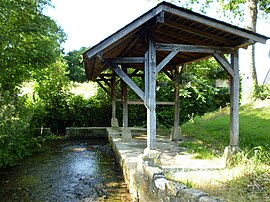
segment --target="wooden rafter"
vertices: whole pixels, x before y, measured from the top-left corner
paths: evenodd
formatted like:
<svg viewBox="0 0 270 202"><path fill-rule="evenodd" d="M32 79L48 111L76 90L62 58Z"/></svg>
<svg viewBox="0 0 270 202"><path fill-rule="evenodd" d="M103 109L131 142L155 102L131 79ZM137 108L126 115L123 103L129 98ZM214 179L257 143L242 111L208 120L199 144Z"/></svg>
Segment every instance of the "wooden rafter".
<svg viewBox="0 0 270 202"><path fill-rule="evenodd" d="M190 45L174 44L170 44L156 43L156 46L157 50L164 51L170 51L177 50L180 52L187 52L204 53L208 53L212 54L217 53L232 53L234 52L234 48L230 47L209 46L197 45Z"/></svg>

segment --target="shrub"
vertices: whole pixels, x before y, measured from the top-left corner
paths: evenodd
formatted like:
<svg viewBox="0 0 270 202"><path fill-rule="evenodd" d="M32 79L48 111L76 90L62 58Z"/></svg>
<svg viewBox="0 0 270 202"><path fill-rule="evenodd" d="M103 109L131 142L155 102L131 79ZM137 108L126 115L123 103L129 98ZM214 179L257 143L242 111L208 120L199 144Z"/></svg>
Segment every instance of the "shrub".
<svg viewBox="0 0 270 202"><path fill-rule="evenodd" d="M256 89L256 97L262 100L269 99L270 99L270 84L266 84L262 85L258 85Z"/></svg>
<svg viewBox="0 0 270 202"><path fill-rule="evenodd" d="M32 106L28 104L26 97L20 97L12 95L7 91L0 93L0 156L0 168L10 166L16 164L18 160L22 159L26 156L30 155L34 152L40 149L44 140L41 136L36 136L32 120L33 114L33 110Z"/></svg>

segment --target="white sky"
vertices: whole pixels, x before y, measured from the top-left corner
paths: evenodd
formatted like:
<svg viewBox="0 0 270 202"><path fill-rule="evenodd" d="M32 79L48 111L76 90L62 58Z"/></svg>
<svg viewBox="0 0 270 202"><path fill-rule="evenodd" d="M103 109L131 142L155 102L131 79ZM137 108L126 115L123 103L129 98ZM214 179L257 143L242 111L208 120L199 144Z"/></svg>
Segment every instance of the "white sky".
<svg viewBox="0 0 270 202"><path fill-rule="evenodd" d="M66 52L79 49L84 46L87 47L93 46L101 41L138 17L149 10L157 4L157 0L52 0L52 3L56 8L49 8L46 12L46 14L52 17L64 30L67 35L67 41L63 46ZM270 50L270 41L269 39L266 45L260 44L256 45L256 65L259 82L262 82L270 66L270 60L268 55ZM265 23L259 22L258 25L257 32L270 37L270 25ZM245 55L244 51L240 51L240 68L244 69L245 63Z"/></svg>

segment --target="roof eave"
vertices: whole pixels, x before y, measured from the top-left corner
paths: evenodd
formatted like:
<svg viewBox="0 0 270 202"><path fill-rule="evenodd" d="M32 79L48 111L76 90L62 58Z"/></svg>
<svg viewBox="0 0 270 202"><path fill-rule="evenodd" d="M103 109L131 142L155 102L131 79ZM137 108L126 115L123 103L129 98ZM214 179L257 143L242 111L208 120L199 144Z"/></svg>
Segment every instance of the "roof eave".
<svg viewBox="0 0 270 202"><path fill-rule="evenodd" d="M162 7L160 4L158 5L147 12L130 23L124 27L108 37L84 53L85 54L86 54L88 58L90 58L97 54L104 49L109 46L116 42L120 39L126 35L139 27L154 17L162 11Z"/></svg>
<svg viewBox="0 0 270 202"><path fill-rule="evenodd" d="M237 28L237 27L225 22L219 21L209 17L196 13L192 11L188 12L183 9L180 9L175 6L171 4L165 3L167 4L162 4L161 6L164 11L169 12L182 17L185 18L195 21L199 23L205 24L212 27L237 35L241 37L250 39L254 41L255 42L259 42L265 44L268 39L270 39L270 38L259 34L255 32L241 28Z"/></svg>

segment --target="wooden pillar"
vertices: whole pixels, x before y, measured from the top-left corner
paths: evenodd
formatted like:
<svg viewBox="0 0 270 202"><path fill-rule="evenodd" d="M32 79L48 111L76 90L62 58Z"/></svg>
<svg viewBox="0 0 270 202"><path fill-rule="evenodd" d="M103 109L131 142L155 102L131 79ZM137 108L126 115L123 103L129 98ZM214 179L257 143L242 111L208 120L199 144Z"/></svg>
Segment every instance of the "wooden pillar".
<svg viewBox="0 0 270 202"><path fill-rule="evenodd" d="M147 112L147 149L150 150L154 150L156 147L156 51L154 37L153 33L150 32L149 36L148 45L148 50L146 54L145 71L145 92Z"/></svg>
<svg viewBox="0 0 270 202"><path fill-rule="evenodd" d="M234 77L231 77L230 86L230 145L234 150L238 150L239 132L239 85L240 81L239 74L239 67L238 54L238 50L233 54L231 54L231 65L234 73Z"/></svg>
<svg viewBox="0 0 270 202"><path fill-rule="evenodd" d="M116 88L115 75L113 75L111 81L111 91L112 107L112 114L111 123L111 127L119 127L118 121L116 117Z"/></svg>
<svg viewBox="0 0 270 202"><path fill-rule="evenodd" d="M128 127L128 98L127 89L127 85L122 79L121 83L122 93L123 111L123 127ZM123 70L126 74L127 72L126 68L123 68Z"/></svg>
<svg viewBox="0 0 270 202"><path fill-rule="evenodd" d="M174 125L171 131L171 135L170 139L173 141L177 141L182 140L182 132L179 124L180 120L180 107L179 92L180 86L178 81L175 81L174 98Z"/></svg>

